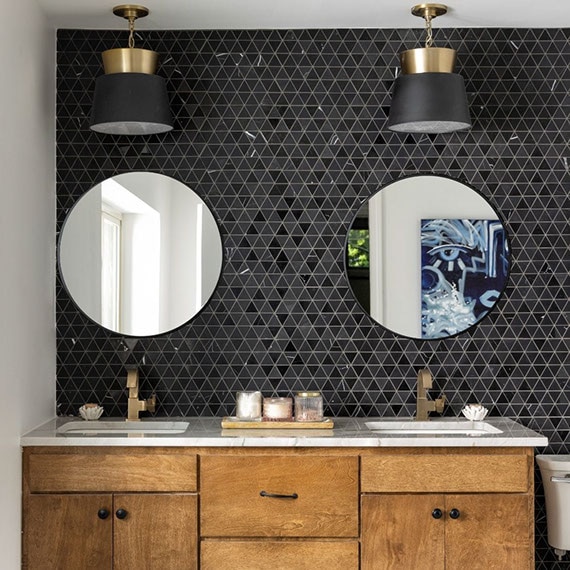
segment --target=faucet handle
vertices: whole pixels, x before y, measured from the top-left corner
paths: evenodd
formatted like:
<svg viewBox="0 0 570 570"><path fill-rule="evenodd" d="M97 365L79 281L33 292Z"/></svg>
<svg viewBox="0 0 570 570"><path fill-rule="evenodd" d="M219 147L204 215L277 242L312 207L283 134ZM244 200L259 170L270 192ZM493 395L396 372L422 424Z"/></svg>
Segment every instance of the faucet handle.
<svg viewBox="0 0 570 570"><path fill-rule="evenodd" d="M447 400L445 395L443 393L441 397L436 399L435 402L435 411L440 414L443 413L444 407Z"/></svg>
<svg viewBox="0 0 570 570"><path fill-rule="evenodd" d="M155 412L156 404L156 394L152 394L150 398L146 401L146 411L151 412L151 413Z"/></svg>

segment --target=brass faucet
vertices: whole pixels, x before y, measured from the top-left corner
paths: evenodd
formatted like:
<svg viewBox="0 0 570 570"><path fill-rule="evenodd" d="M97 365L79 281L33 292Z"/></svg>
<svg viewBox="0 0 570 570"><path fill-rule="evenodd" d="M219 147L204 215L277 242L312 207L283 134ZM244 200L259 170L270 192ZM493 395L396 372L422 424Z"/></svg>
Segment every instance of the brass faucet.
<svg viewBox="0 0 570 570"><path fill-rule="evenodd" d="M429 418L429 413L434 411L440 413L444 412L443 411L446 399L444 395L434 401L427 399L427 390L433 387L433 379L432 375L428 369L425 368L420 370L417 377L417 391L416 414L416 420L421 421L427 421Z"/></svg>
<svg viewBox="0 0 570 570"><path fill-rule="evenodd" d="M156 395L154 394L147 400L139 400L138 389L139 391L139 372L137 368L127 370L127 387L129 391L127 421L140 421L139 412L144 411L154 412L156 404Z"/></svg>

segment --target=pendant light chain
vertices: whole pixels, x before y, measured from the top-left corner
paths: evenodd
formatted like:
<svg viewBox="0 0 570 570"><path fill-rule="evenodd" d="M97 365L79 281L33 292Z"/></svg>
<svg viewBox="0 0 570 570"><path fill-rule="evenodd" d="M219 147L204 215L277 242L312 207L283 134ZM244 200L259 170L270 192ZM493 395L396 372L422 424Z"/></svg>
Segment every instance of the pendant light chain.
<svg viewBox="0 0 570 570"><path fill-rule="evenodd" d="M135 18L136 17L132 16L128 18L129 24L129 30L128 47L130 48L134 48L135 46L134 32L135 28Z"/></svg>
<svg viewBox="0 0 570 570"><path fill-rule="evenodd" d="M426 34L425 47L428 48L432 47L434 42L433 38L432 21L432 17L426 13L425 17L426 23Z"/></svg>

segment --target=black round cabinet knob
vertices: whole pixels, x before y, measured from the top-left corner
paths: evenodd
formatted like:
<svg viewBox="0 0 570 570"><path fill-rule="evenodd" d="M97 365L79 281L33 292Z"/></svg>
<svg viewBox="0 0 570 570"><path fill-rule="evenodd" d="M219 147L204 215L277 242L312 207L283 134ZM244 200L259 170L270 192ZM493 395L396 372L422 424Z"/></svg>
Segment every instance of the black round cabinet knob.
<svg viewBox="0 0 570 570"><path fill-rule="evenodd" d="M117 518L120 519L124 519L126 518L128 513L127 512L125 509L119 508L115 513Z"/></svg>
<svg viewBox="0 0 570 570"><path fill-rule="evenodd" d="M458 519L460 516L460 511L457 509L454 508L450 510L449 514L450 518L454 519Z"/></svg>
<svg viewBox="0 0 570 570"><path fill-rule="evenodd" d="M109 516L109 512L107 509L103 508L100 508L98 512L98 517L103 520L107 518Z"/></svg>
<svg viewBox="0 0 570 570"><path fill-rule="evenodd" d="M435 519L439 519L441 518L443 514L441 509L437 508L435 508L432 512L432 517Z"/></svg>

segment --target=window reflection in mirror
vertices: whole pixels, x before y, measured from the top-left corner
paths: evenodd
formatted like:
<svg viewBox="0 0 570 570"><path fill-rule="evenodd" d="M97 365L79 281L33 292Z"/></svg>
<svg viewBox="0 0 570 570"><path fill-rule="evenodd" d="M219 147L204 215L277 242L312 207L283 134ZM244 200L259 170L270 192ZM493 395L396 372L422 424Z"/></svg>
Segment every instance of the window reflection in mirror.
<svg viewBox="0 0 570 570"><path fill-rule="evenodd" d="M463 332L484 318L497 302L507 283L509 263L508 245L503 225L493 207L477 192L466 185L445 177L429 175L409 177L389 184L367 200L358 211L347 237L346 268L348 279L354 295L365 311L376 321L391 331L411 338L426 339L444 338Z"/></svg>
<svg viewBox="0 0 570 570"><path fill-rule="evenodd" d="M79 308L94 321L113 331L132 336L149 336L163 333L182 325L199 312L212 295L220 275L222 262L221 236L213 216L201 198L185 185L173 179L154 173L127 173L103 181L81 197L69 214L63 228L59 246L60 269L66 288Z"/></svg>
<svg viewBox="0 0 570 570"><path fill-rule="evenodd" d="M122 217L120 212L111 212L103 201L101 216L101 241L102 249L101 254L102 258L101 279L102 284L101 297L102 309L101 313L103 326L112 330L116 330L120 327L121 269Z"/></svg>

